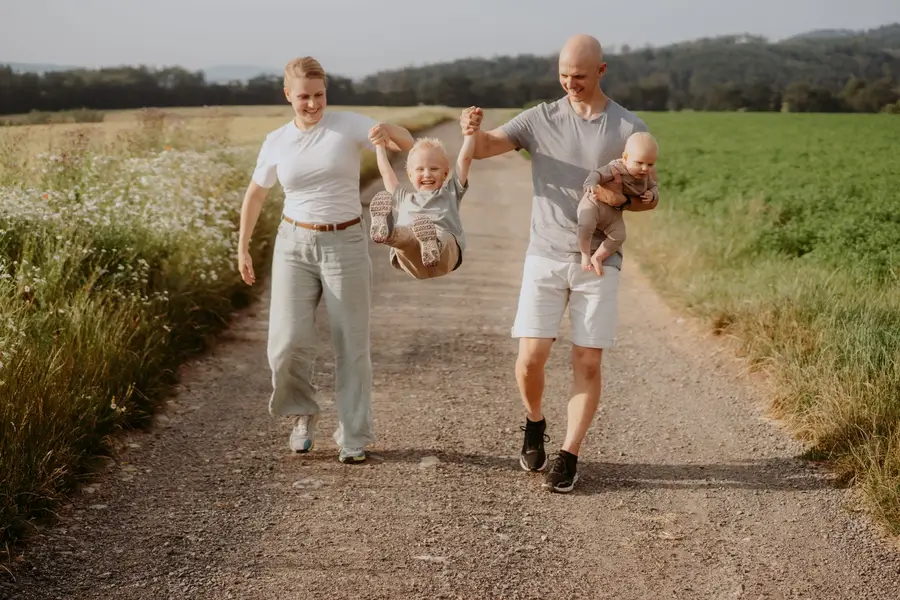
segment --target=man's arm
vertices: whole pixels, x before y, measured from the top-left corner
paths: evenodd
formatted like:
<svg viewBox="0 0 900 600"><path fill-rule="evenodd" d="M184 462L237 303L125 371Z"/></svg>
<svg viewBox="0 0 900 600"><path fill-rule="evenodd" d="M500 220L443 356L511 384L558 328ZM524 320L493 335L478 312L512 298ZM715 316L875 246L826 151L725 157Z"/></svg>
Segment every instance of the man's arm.
<svg viewBox="0 0 900 600"><path fill-rule="evenodd" d="M473 158L478 159L490 158L516 149L516 144L510 140L502 130L498 128L487 132L479 131L474 134L475 142L474 153Z"/></svg>
<svg viewBox="0 0 900 600"><path fill-rule="evenodd" d="M658 183L654 180L648 191L652 193L652 198L650 202L630 202L625 206L623 206L623 210L628 210L637 212L642 211L651 210L658 205L659 199Z"/></svg>
<svg viewBox="0 0 900 600"><path fill-rule="evenodd" d="M624 210L635 212L645 211L654 209L657 205L659 200L658 195L656 195L653 201L647 203L643 202L630 202L626 205L621 208Z"/></svg>
<svg viewBox="0 0 900 600"><path fill-rule="evenodd" d="M483 118L483 110L474 106L463 110L460 119L461 128L464 135L472 135L474 139L474 147L473 158L482 159L499 155L517 148L517 145L500 127L486 132L479 128Z"/></svg>
<svg viewBox="0 0 900 600"><path fill-rule="evenodd" d="M399 184L398 180L387 154L386 144L381 143L376 146L376 153L377 165L382 178L385 189L393 195Z"/></svg>
<svg viewBox="0 0 900 600"><path fill-rule="evenodd" d="M599 202L615 207L622 207L628 202L623 192L621 179L621 175L617 169L613 168L611 171L611 178L605 182L592 188L593 197Z"/></svg>

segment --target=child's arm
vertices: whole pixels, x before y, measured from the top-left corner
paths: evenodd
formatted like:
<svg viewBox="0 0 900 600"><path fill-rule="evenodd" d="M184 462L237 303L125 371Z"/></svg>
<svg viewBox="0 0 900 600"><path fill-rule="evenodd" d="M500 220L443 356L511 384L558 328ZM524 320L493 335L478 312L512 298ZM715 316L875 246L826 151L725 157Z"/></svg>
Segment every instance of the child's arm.
<svg viewBox="0 0 900 600"><path fill-rule="evenodd" d="M399 184L397 177L388 157L385 145L382 143L376 146L376 153L377 165L382 178L385 189L393 195Z"/></svg>
<svg viewBox="0 0 900 600"><path fill-rule="evenodd" d="M476 136L473 134L465 134L463 142L457 161L457 177L461 185L466 186L468 178L468 173L472 162L475 149Z"/></svg>

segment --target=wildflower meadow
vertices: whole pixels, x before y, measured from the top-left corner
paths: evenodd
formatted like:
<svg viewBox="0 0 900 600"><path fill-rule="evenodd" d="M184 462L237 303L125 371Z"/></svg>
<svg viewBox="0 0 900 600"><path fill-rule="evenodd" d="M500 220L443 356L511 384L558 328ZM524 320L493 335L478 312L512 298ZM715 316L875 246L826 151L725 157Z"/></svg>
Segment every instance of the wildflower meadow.
<svg viewBox="0 0 900 600"><path fill-rule="evenodd" d="M28 144L14 135L3 137L0 159L6 167L0 180L0 398L0 541L18 538L29 519L51 508L57 498L71 488L90 459L108 448L108 436L124 425L139 424L151 414L153 402L173 379L176 367L186 356L203 348L207 337L226 325L231 313L250 299L250 289L241 283L234 265L241 199L253 157L247 150L230 148L226 139L208 135L192 136L157 113L149 113L131 130L111 143L99 143L83 132L70 133L50 151L35 155L21 151ZM278 202L269 202L252 248L254 258L263 268L279 210Z"/></svg>

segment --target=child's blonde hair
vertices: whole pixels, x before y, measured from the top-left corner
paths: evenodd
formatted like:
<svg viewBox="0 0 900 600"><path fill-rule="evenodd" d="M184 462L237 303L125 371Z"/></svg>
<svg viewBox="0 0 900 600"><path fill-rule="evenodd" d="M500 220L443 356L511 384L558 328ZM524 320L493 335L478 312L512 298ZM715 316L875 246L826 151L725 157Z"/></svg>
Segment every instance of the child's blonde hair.
<svg viewBox="0 0 900 600"><path fill-rule="evenodd" d="M310 79L326 79L326 74L320 63L314 58L310 56L296 58L287 63L284 72L284 87L290 87L290 83L299 79L305 78Z"/></svg>
<svg viewBox="0 0 900 600"><path fill-rule="evenodd" d="M443 144L438 138L432 137L425 137L416 139L413 146L408 153L407 158L407 167L410 159L417 151L424 150L438 150L449 166L450 162L450 158Z"/></svg>

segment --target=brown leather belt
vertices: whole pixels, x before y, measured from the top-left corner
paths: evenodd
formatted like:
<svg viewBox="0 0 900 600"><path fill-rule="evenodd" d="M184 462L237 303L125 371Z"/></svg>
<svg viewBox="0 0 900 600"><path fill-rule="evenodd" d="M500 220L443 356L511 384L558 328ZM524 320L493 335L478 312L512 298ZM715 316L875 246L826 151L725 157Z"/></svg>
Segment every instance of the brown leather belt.
<svg viewBox="0 0 900 600"><path fill-rule="evenodd" d="M283 216L283 220L297 227L300 227L317 231L338 231L343 230L361 222L361 218L358 217L350 221L336 224L317 224L298 222L284 215Z"/></svg>

